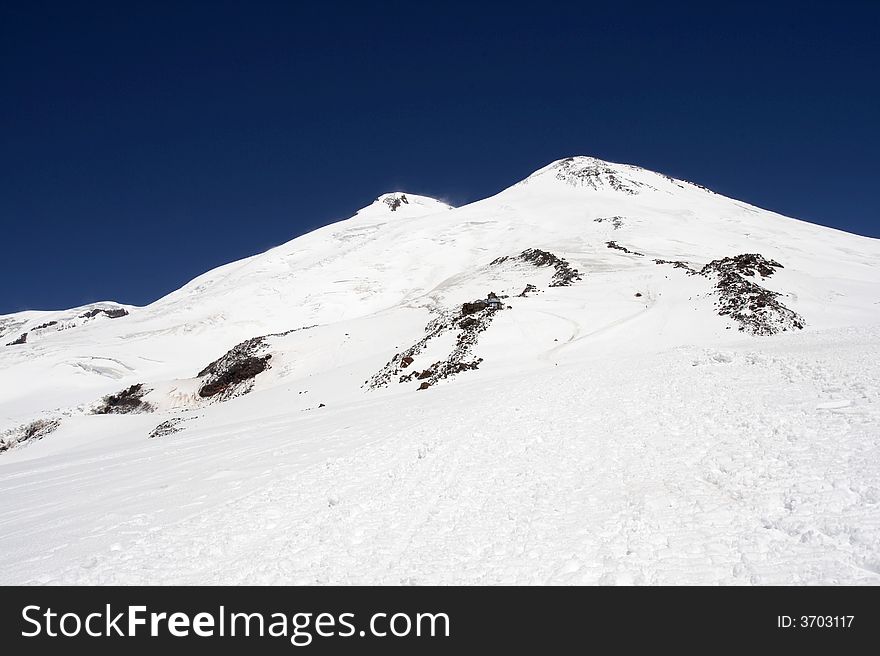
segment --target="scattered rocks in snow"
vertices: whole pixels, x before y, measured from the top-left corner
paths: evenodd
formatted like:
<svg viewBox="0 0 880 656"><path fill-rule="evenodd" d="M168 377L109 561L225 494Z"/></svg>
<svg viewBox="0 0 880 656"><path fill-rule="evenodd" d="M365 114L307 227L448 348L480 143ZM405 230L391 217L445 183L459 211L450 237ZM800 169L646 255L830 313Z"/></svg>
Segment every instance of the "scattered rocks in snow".
<svg viewBox="0 0 880 656"><path fill-rule="evenodd" d="M418 389L425 389L438 381L465 371L477 369L483 358L472 358L472 351L477 342L479 334L486 330L497 313L485 303L481 309L471 312L464 306L458 314L442 313L426 327L427 335L400 354L398 353L378 372L364 383L368 388L373 389L387 386L392 380L402 383L418 380L423 381ZM446 358L435 362L425 369L412 371L403 375L403 370L412 364L416 356L424 350L430 340L452 330L458 331L454 347Z"/></svg>
<svg viewBox="0 0 880 656"><path fill-rule="evenodd" d="M263 336L264 338L273 337L282 337L298 332L312 329L317 327L319 324L313 324L309 325L303 326L277 333L273 333Z"/></svg>
<svg viewBox="0 0 880 656"><path fill-rule="evenodd" d="M183 430L178 426L184 419L175 417L161 423L152 430L148 435L148 439L164 437Z"/></svg>
<svg viewBox="0 0 880 656"><path fill-rule="evenodd" d="M508 297L489 293L487 298L463 303L457 311L439 311L439 316L432 320L426 328L426 335L404 351L397 353L373 376L364 382L364 386L373 389L386 386L396 379L399 384L421 379L420 389L425 389L438 381L469 370L476 370L483 360L472 356L472 352L481 333L487 329L497 311L505 307L511 309L510 305L504 306L500 300ZM491 267L510 261L525 262L537 267L554 267L550 287L570 286L574 281L582 280L581 274L564 259L544 250L531 248L515 256L501 256L490 262ZM458 330L454 347L446 359L435 362L429 367L403 374L432 339L451 330ZM528 283L518 296L523 297L538 290L536 286Z"/></svg>
<svg viewBox="0 0 880 656"><path fill-rule="evenodd" d="M645 189L657 189L651 185L629 178L621 177L618 170L603 161L587 157L571 157L559 161L555 167L555 177L574 186L588 187L597 190L608 188L629 195L634 195ZM621 166L617 168L637 168Z"/></svg>
<svg viewBox="0 0 880 656"><path fill-rule="evenodd" d="M643 254L629 249L616 243L615 241L607 241L606 246L611 249L615 249L623 252L627 254L630 254L638 256L643 256Z"/></svg>
<svg viewBox="0 0 880 656"><path fill-rule="evenodd" d="M113 319L128 315L128 311L122 308L113 308L109 309L99 308L94 308L78 315L73 319L69 319L62 322L58 320L52 320L38 325L30 329L31 333L53 327L57 330L62 330L68 328L73 328L84 323L83 321L77 322L78 319L83 319L87 321L99 315ZM5 344L9 346L23 344L27 343L28 331L12 342ZM23 325L27 322L20 322L19 325ZM0 330L4 327L0 324Z"/></svg>
<svg viewBox="0 0 880 656"><path fill-rule="evenodd" d="M624 225L623 217L619 216L614 216L612 217L601 217L594 219L594 222L601 223L610 223L615 231L619 229Z"/></svg>
<svg viewBox="0 0 880 656"><path fill-rule="evenodd" d="M141 383L137 383L118 393L104 397L100 406L94 410L93 414L120 414L145 413L153 411L153 407L142 399L150 390Z"/></svg>
<svg viewBox="0 0 880 656"><path fill-rule="evenodd" d="M776 269L785 267L773 260L769 260L758 254L742 254L735 256L714 260L703 267L701 273L713 272L723 275L738 274L751 277L757 275L763 278L772 276Z"/></svg>
<svg viewBox="0 0 880 656"><path fill-rule="evenodd" d="M0 336L5 337L16 333L28 323L27 320L20 319L13 316L12 317L0 318Z"/></svg>
<svg viewBox="0 0 880 656"><path fill-rule="evenodd" d="M88 319L93 318L101 314L111 319L118 318L129 315L128 311L123 308L114 308L108 309L98 308L94 308L80 315L79 318L84 318Z"/></svg>
<svg viewBox="0 0 880 656"><path fill-rule="evenodd" d="M405 194L396 194L388 196L384 199L384 203L390 208L390 211L395 211L403 204L410 204Z"/></svg>
<svg viewBox="0 0 880 656"><path fill-rule="evenodd" d="M18 338L13 341L6 344L6 346L11 346L24 344L27 342L28 332L21 334Z"/></svg>
<svg viewBox="0 0 880 656"><path fill-rule="evenodd" d="M424 337L401 353L395 354L390 361L385 364L382 369L364 383L369 389L374 389L387 386L393 378L399 377L403 368L402 361L407 360L407 367L411 364L415 357L424 349L431 339L445 332L449 329L447 322L453 320L441 315L437 320L431 321L426 329L427 333ZM399 378L399 382L404 382L404 378L408 381L413 374Z"/></svg>
<svg viewBox="0 0 880 656"><path fill-rule="evenodd" d="M568 286L576 281L583 280L577 269L573 268L568 261L544 250L532 248L525 250L515 257L505 256L497 258L491 262L490 266L499 264L512 259L530 263L537 267L553 266L555 271L549 286L554 287Z"/></svg>
<svg viewBox="0 0 880 656"><path fill-rule="evenodd" d="M256 376L269 368L271 354L259 355L266 347L265 337L257 337L245 341L235 346L220 358L207 365L196 377L204 379L198 393L201 398L218 397L219 400L225 400L245 394L251 390Z"/></svg>
<svg viewBox="0 0 880 656"><path fill-rule="evenodd" d="M661 259L654 259L655 263L660 265L667 264L671 265L676 268L680 268L685 270L689 275L697 275L700 273L698 271L692 268L689 264L682 261Z"/></svg>
<svg viewBox="0 0 880 656"><path fill-rule="evenodd" d="M782 294L767 289L746 278L756 275L769 278L782 265L772 260L768 260L759 254L743 254L734 257L715 260L704 266L699 274L707 277L714 276L717 280L715 287L720 298L717 308L718 315L728 316L738 322L740 330L755 335L771 335L784 331L802 329L805 323L801 316L784 305L778 299Z"/></svg>
<svg viewBox="0 0 880 656"><path fill-rule="evenodd" d="M148 435L148 439L164 437L184 430L184 427L180 426L184 422L199 418L197 415L189 415L191 416L174 417L161 423L152 430Z"/></svg>
<svg viewBox="0 0 880 656"><path fill-rule="evenodd" d="M658 264L669 264L685 270L688 275L698 275L716 280L715 289L720 297L715 309L720 316L729 316L739 324L739 330L756 335L771 335L784 331L802 329L805 324L804 319L779 301L780 293L769 290L747 278L757 276L764 278L772 276L776 269L783 268L780 263L757 254L742 254L714 260L697 270L685 262L657 259L653 261Z"/></svg>
<svg viewBox="0 0 880 656"><path fill-rule="evenodd" d="M60 419L39 419L24 425L23 425L6 432L0 439L0 454L14 447L27 443L41 439L55 431L60 425Z"/></svg>

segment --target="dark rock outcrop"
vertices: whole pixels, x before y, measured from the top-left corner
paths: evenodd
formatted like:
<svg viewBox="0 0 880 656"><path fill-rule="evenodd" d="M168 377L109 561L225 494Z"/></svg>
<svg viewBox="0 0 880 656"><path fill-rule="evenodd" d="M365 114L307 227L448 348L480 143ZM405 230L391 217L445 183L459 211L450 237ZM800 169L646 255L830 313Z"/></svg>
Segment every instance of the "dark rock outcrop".
<svg viewBox="0 0 880 656"><path fill-rule="evenodd" d="M655 190L654 186L628 177L623 177L619 174L619 170L636 170L636 167L624 165L613 167L606 162L592 158L578 157L571 157L559 161L555 168L555 177L574 186L588 187L597 190L608 188L629 195L634 195L645 189Z"/></svg>
<svg viewBox="0 0 880 656"><path fill-rule="evenodd" d="M643 256L643 254L639 252L633 251L625 247L618 244L614 241L607 241L606 246L611 249L619 250L627 254L638 256Z"/></svg>
<svg viewBox="0 0 880 656"><path fill-rule="evenodd" d="M657 259L653 261L658 264L669 264L685 270L688 275L696 275L715 279L714 288L719 297L715 311L721 316L729 317L737 322L741 331L761 336L772 335L780 332L801 329L805 326L804 318L780 302L781 293L772 291L749 279L757 276L762 279L772 276L778 268L783 268L780 263L756 253L748 253L714 260L697 270L685 262Z"/></svg>
<svg viewBox="0 0 880 656"><path fill-rule="evenodd" d="M401 195L389 196L384 199L385 204L390 208L390 211L396 211L403 204L410 204L405 194L399 194Z"/></svg>
<svg viewBox="0 0 880 656"><path fill-rule="evenodd" d="M101 314L112 319L123 317L129 315L128 311L122 308L115 308L109 309L95 308L79 315L79 318L93 318Z"/></svg>
<svg viewBox="0 0 880 656"><path fill-rule="evenodd" d="M802 329L805 325L804 319L779 301L780 293L769 290L747 278L757 276L764 278L772 276L776 269L783 267L780 263L765 258L759 254L743 254L714 260L701 269L700 275L710 277L714 276L717 281L715 287L719 295L717 311L720 316L728 316L738 322L740 330L756 335L771 335L784 331Z"/></svg>
<svg viewBox="0 0 880 656"><path fill-rule="evenodd" d="M251 383L256 376L269 368L268 360L272 357L268 354L261 357L248 357L235 362L210 382L203 385L198 392L200 397L207 398L223 393L244 383Z"/></svg>
<svg viewBox="0 0 880 656"><path fill-rule="evenodd" d="M594 222L601 223L610 223L615 231L619 229L624 225L623 217L619 216L613 216L611 217L601 217L594 219Z"/></svg>
<svg viewBox="0 0 880 656"><path fill-rule="evenodd" d="M672 267L684 269L689 275L697 275L700 273L694 269L688 264L682 261L659 259L654 259L654 263L662 265L667 264L674 266Z"/></svg>
<svg viewBox="0 0 880 656"><path fill-rule="evenodd" d="M198 393L201 398L219 397L223 400L249 392L253 386L254 378L269 367L270 354L258 355L266 348L265 337L257 337L245 341L235 346L222 356L205 367L196 377L204 379Z"/></svg>
<svg viewBox="0 0 880 656"><path fill-rule="evenodd" d="M103 398L101 405L95 409L93 414L123 414L152 412L153 408L150 404L142 400L142 397L149 393L150 389L144 387L143 383L137 383L122 391L116 394L109 395Z"/></svg>
<svg viewBox="0 0 880 656"><path fill-rule="evenodd" d="M573 268L568 261L547 251L532 248L525 250L515 257L503 256L491 261L490 266L500 264L513 259L529 263L537 267L553 266L555 270L549 286L554 287L568 286L583 279L577 269Z"/></svg>
<svg viewBox="0 0 880 656"><path fill-rule="evenodd" d="M374 375L363 384L371 389L384 387L394 380L401 383L417 380L423 381L419 389L424 389L438 381L464 371L477 369L483 358L472 359L471 354L480 333L486 330L497 314L485 304L481 310L469 314L455 313L441 314L429 323L424 337L401 353L397 353ZM435 362L425 369L402 373L405 368L410 366L418 354L422 352L431 340L449 331L457 331L455 346L446 358Z"/></svg>
<svg viewBox="0 0 880 656"><path fill-rule="evenodd" d="M484 300L478 300L473 302L466 302L462 304L461 312L462 316L464 316L476 313L486 309L488 305Z"/></svg>
<svg viewBox="0 0 880 656"><path fill-rule="evenodd" d="M750 277L757 275L763 278L772 276L776 269L784 268L781 264L771 259L767 259L759 254L743 254L732 257L728 257L715 260L704 266L700 273L705 273L713 272L723 275L737 274Z"/></svg>
<svg viewBox="0 0 880 656"><path fill-rule="evenodd" d="M21 335L13 341L6 344L6 346L11 346L25 344L27 341L28 333L26 332Z"/></svg>
<svg viewBox="0 0 880 656"><path fill-rule="evenodd" d="M6 434L0 441L0 453L22 444L42 439L56 430L60 425L60 419L38 419L25 425L16 428Z"/></svg>
<svg viewBox="0 0 880 656"><path fill-rule="evenodd" d="M164 437L183 430L178 425L184 420L176 417L161 423L152 430L148 435L148 439Z"/></svg>

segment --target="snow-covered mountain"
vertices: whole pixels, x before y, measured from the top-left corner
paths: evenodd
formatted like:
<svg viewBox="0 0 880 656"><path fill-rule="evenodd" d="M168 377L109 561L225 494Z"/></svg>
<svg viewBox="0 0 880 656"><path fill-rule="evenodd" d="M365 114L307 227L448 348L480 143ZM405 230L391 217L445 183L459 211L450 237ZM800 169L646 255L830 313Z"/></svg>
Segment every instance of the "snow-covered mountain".
<svg viewBox="0 0 880 656"><path fill-rule="evenodd" d="M353 217L313 231L265 253L214 269L145 308L106 302L59 312L24 312L0 319L0 517L5 527L0 582L679 582L873 582L880 580L878 349L880 330L880 242L785 217L639 167L576 156L554 162L493 197L458 208L406 192L385 193Z"/></svg>

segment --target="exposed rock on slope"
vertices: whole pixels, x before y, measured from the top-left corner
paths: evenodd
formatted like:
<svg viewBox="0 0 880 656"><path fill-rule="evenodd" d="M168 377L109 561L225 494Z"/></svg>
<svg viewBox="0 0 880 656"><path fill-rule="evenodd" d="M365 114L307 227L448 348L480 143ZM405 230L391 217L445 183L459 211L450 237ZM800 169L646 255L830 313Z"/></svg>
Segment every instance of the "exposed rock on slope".
<svg viewBox="0 0 880 656"><path fill-rule="evenodd" d="M203 379L198 393L201 398L216 397L217 400L225 400L248 393L252 389L255 377L269 368L270 354L260 355L267 347L265 337L257 337L245 341L232 348L225 354L205 367L196 377Z"/></svg>
<svg viewBox="0 0 880 656"><path fill-rule="evenodd" d="M573 282L583 280L577 269L573 268L568 261L549 252L539 249L531 248L523 251L518 256L502 256L492 261L490 265L497 265L510 260L517 260L529 263L537 267L553 266L555 271L549 286L553 287L570 286Z"/></svg>
<svg viewBox="0 0 880 656"><path fill-rule="evenodd" d="M118 318L129 315L128 311L123 308L114 308L110 309L98 308L94 308L78 316L81 318L93 318L101 314L111 319Z"/></svg>
<svg viewBox="0 0 880 656"><path fill-rule="evenodd" d="M25 319L21 319L13 315L12 316L0 317L0 336L5 337L15 334L20 330L27 325L28 321Z"/></svg>
<svg viewBox="0 0 880 656"><path fill-rule="evenodd" d="M676 268L680 268L685 270L688 274L693 275L697 275L700 273L694 269L687 263L682 261L676 260L656 259L653 261L657 264L667 264L671 265Z"/></svg>
<svg viewBox="0 0 880 656"><path fill-rule="evenodd" d="M395 211L403 204L408 204L409 202L405 194L393 194L388 196L384 198L383 202L388 206L391 211Z"/></svg>
<svg viewBox="0 0 880 656"><path fill-rule="evenodd" d="M183 429L180 425L181 423L197 418L193 416L191 417L174 417L159 424L148 434L148 439L151 439L163 437L182 431Z"/></svg>
<svg viewBox="0 0 880 656"><path fill-rule="evenodd" d="M740 331L760 336L772 335L780 332L801 329L805 326L804 318L777 300L783 294L769 290L746 278L756 276L763 278L772 276L776 269L783 268L780 263L766 258L759 254L741 254L736 256L713 260L698 270L684 262L659 259L653 260L658 264L669 264L685 270L688 275L698 275L716 280L714 287L720 299L716 306L716 312L721 316L728 316L738 322Z"/></svg>
<svg viewBox="0 0 880 656"><path fill-rule="evenodd" d="M151 412L153 409L150 404L142 400L141 398L151 391L141 383L137 383L118 393L104 397L100 406L94 410L94 414L125 414Z"/></svg>
<svg viewBox="0 0 880 656"><path fill-rule="evenodd" d="M798 314L779 302L780 293L769 290L746 278L757 275L763 278L771 276L782 265L775 261L769 260L758 254L742 254L734 257L715 260L704 266L700 273L704 276L715 276L717 281L715 286L720 298L717 311L722 316L728 316L740 323L740 330L756 335L771 335L784 331L802 329L805 324L804 319Z"/></svg>
<svg viewBox="0 0 880 656"><path fill-rule="evenodd" d="M418 389L426 389L438 381L465 371L477 369L483 358L472 358L480 333L484 332L497 314L497 310L492 310L487 304L465 303L459 313L443 313L428 324L425 336L407 349L397 354L378 372L364 384L369 388L374 389L387 386L394 378L400 383L416 380L422 381ZM402 371L410 366L431 340L450 331L457 331L454 348L444 359L436 361L423 370L414 370L405 375Z"/></svg>
<svg viewBox="0 0 880 656"><path fill-rule="evenodd" d="M553 172L556 179L574 186L581 186L599 190L606 188L629 195L635 195L644 190L656 190L654 186L620 174L622 168L637 169L626 165L611 166L607 162L589 157L569 157L554 164Z"/></svg>
<svg viewBox="0 0 880 656"><path fill-rule="evenodd" d="M27 341L28 333L24 333L16 339L11 342L7 343L7 346L11 346L25 344Z"/></svg>
<svg viewBox="0 0 880 656"><path fill-rule="evenodd" d="M607 248L618 250L628 254L639 256L643 256L643 254L639 252L633 251L625 247L618 244L614 241L607 241L606 244Z"/></svg>
<svg viewBox="0 0 880 656"><path fill-rule="evenodd" d="M780 263L765 258L759 254L742 254L734 257L729 257L715 260L704 266L701 272L705 275L710 272L715 272L720 276L739 275L752 277L758 275L762 278L771 277L776 270L783 267Z"/></svg>
<svg viewBox="0 0 880 656"><path fill-rule="evenodd" d="M53 432L60 426L60 420L56 419L39 419L30 423L9 431L0 438L0 453L17 446L33 441L39 440Z"/></svg>
<svg viewBox="0 0 880 656"><path fill-rule="evenodd" d="M623 217L619 216L613 216L611 217L603 217L595 218L593 222L600 223L610 223L615 231L619 229L624 225Z"/></svg>
<svg viewBox="0 0 880 656"><path fill-rule="evenodd" d="M57 331L75 328L87 324L97 317L102 317L114 319L126 316L130 313L123 307L96 307L77 314L69 314L65 316L50 320L31 326L15 340L5 345L10 346L25 344L29 338L41 337L49 332L50 328ZM9 333L12 327L9 323L0 321L0 333ZM26 328L30 322L26 320L16 322L18 329ZM77 311L83 309L78 307Z"/></svg>

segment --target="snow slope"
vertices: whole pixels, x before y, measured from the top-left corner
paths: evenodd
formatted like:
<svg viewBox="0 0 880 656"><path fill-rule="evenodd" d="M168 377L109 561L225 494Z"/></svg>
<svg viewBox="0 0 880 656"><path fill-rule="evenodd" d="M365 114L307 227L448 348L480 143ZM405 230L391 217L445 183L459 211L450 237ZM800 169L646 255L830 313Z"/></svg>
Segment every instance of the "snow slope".
<svg viewBox="0 0 880 656"><path fill-rule="evenodd" d="M27 334L26 342L0 348L0 493L1 583L348 583L877 583L880 579L880 385L880 242L790 219L644 169L581 157L556 161L495 196L458 208L409 193L385 194L350 219L331 224L262 254L212 270L147 307L100 304L63 312L30 312L0 317L0 344ZM704 265L743 254L760 254L770 269L724 276L725 267ZM101 399L138 385L134 413L119 414ZM462 306L493 291L502 297L504 309L462 315ZM749 305L740 321L718 312L755 293L772 307ZM766 312L776 335L752 335L747 322ZM209 365L244 340L253 340L211 369ZM782 320L775 302L803 323Z"/></svg>

